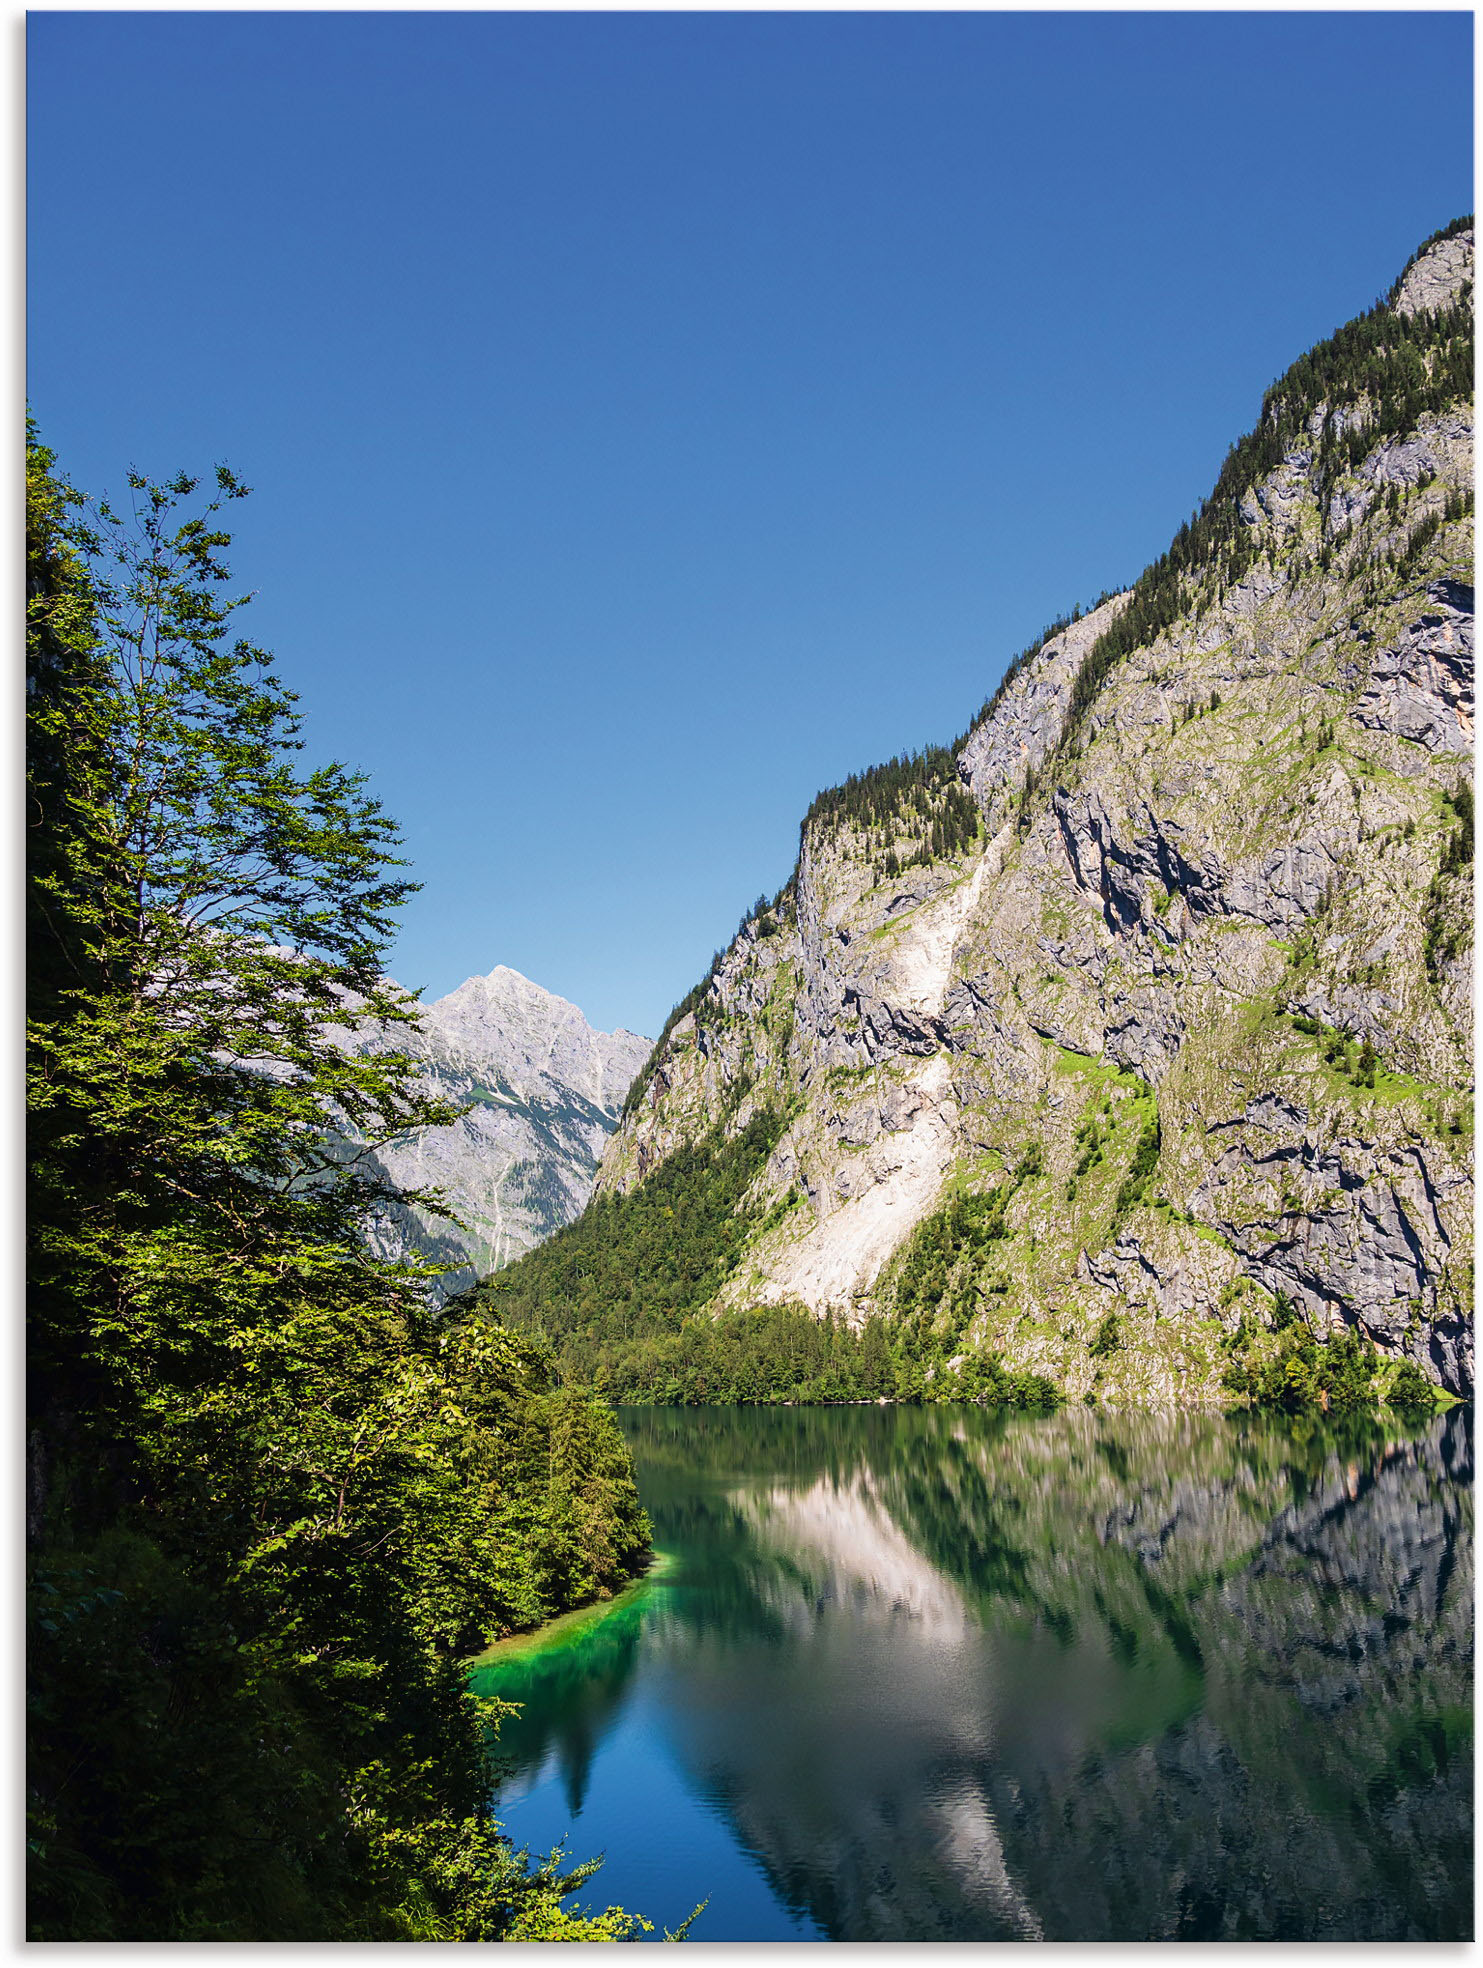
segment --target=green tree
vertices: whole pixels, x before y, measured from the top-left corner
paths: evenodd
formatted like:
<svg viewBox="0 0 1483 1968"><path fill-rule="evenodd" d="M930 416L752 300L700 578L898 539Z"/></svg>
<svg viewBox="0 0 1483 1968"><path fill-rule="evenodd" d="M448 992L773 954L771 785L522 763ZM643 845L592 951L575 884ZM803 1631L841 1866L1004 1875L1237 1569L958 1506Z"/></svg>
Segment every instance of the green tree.
<svg viewBox="0 0 1483 1968"><path fill-rule="evenodd" d="M479 1715L465 1689L460 1653L616 1583L642 1559L647 1530L612 1423L559 1394L546 1351L482 1318L439 1324L416 1268L379 1265L366 1249L366 1221L388 1201L363 1150L451 1111L421 1093L406 1055L356 1052L345 1019L409 1026L416 1004L382 979L381 954L406 882L394 829L358 776L336 765L301 771L294 699L261 651L235 636L220 511L245 490L224 468L203 504L194 481L130 479L133 515L83 507L32 433L28 447L29 895L33 986L28 1027L31 1303L28 1395L30 1933L36 1939L564 1939L590 1931L560 1910L576 1879L511 1858L486 1815ZM632 1930L613 1912L589 1928L595 1939ZM553 1506L551 1468L560 1444L563 1504Z"/></svg>
<svg viewBox="0 0 1483 1968"><path fill-rule="evenodd" d="M204 512L181 513L195 482L156 487L133 475L134 522L101 505L88 528L57 523L74 499L38 458L39 476L50 482L52 564L74 572L47 612L88 660L73 675L52 636L33 637L31 734L38 841L31 888L36 912L56 923L37 955L50 981L30 1028L38 1200L33 1253L33 1363L48 1396L94 1366L92 1393L113 1404L133 1443L141 1400L160 1423L179 1420L218 1361L223 1313L237 1293L276 1299L284 1280L345 1265L364 1216L385 1199L359 1156L346 1163L336 1137L354 1127L371 1143L450 1114L417 1092L406 1056L362 1057L336 1042L329 1024L348 1004L388 1026L412 1021L415 1002L381 980L379 961L396 907L412 886L397 874L395 831L358 777L335 765L297 774L295 703L260 650L227 634L240 600L222 596L220 505L245 491L224 468Z"/></svg>

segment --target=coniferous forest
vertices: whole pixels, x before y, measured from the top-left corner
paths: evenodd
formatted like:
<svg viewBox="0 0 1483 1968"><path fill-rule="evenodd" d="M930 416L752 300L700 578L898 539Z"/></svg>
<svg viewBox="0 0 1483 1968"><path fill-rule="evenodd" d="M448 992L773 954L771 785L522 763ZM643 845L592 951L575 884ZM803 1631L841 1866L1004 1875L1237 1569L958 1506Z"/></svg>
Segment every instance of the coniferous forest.
<svg viewBox="0 0 1483 1968"><path fill-rule="evenodd" d="M637 1931L621 1909L583 1916L569 1898L596 1868L514 1854L487 1812L486 1715L467 1693L464 1659L491 1639L612 1591L644 1565L649 1541L626 1450L608 1410L562 1384L548 1350L479 1316L434 1319L421 1277L368 1256L363 1230L387 1198L335 1138L350 1130L367 1145L443 1117L396 1050L358 1057L335 1043L332 1022L348 1000L393 1031L416 1016L413 1001L383 981L382 953L407 883L394 826L353 771L301 765L295 701L264 653L239 637L224 517L246 490L223 468L212 485L129 477L129 511L85 503L33 431L27 449L30 1376L27 1431L30 1938L91 1941L609 1939Z"/></svg>
<svg viewBox="0 0 1483 1968"><path fill-rule="evenodd" d="M501 1322L550 1346L564 1375L621 1403L729 1404L778 1402L959 1401L1040 1411L1056 1408L1061 1398L1045 1376L1011 1370L993 1353L960 1353L970 1296L950 1290L972 1258L1005 1232L996 1197L961 1199L923 1220L903 1255L891 1316L876 1315L857 1325L792 1304L753 1306L712 1316L711 1300L730 1276L748 1236L767 1223L745 1194L783 1130L779 1115L763 1108L730 1140L721 1130L678 1150L632 1193L595 1196L582 1215L523 1258L486 1278L465 1302L492 1310ZM795 1194L773 1207L777 1218L800 1206Z"/></svg>

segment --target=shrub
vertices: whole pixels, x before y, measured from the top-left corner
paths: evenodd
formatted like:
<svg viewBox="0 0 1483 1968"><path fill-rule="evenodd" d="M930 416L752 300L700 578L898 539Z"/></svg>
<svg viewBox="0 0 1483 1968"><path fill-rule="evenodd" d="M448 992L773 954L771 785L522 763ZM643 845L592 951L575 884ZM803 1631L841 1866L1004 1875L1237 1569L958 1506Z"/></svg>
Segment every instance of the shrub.
<svg viewBox="0 0 1483 1968"><path fill-rule="evenodd" d="M1432 1384L1412 1360L1402 1361L1393 1378L1386 1395L1387 1405L1408 1423L1417 1424L1430 1418L1435 1411L1435 1392Z"/></svg>
<svg viewBox="0 0 1483 1968"><path fill-rule="evenodd" d="M1120 1318L1116 1312L1109 1312L1099 1326L1089 1345L1089 1354L1094 1358L1106 1357L1118 1349L1122 1343Z"/></svg>

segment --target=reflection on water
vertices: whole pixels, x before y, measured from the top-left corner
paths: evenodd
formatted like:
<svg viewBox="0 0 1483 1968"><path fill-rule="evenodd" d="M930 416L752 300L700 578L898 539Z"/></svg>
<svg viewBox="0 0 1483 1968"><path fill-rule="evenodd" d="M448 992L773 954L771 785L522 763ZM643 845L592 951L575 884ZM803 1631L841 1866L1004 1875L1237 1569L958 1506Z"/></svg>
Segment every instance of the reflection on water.
<svg viewBox="0 0 1483 1968"><path fill-rule="evenodd" d="M622 1415L667 1571L608 1616L554 1645L481 1668L479 1686L525 1706L501 1731L499 1814L534 1848L569 1831L573 1855L609 1850L601 1892L671 1923L710 1893L695 1939L1467 1938L1471 1933L1471 1414L1459 1410L1415 1440L1303 1438L1267 1425L1193 1416L1000 1417L969 1409L629 1410Z"/></svg>

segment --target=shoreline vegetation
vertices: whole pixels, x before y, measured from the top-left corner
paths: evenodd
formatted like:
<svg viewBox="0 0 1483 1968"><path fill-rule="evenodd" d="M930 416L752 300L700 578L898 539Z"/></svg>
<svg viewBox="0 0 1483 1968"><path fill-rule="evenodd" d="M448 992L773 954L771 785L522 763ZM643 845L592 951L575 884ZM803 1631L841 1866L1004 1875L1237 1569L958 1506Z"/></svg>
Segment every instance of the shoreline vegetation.
<svg viewBox="0 0 1483 1968"><path fill-rule="evenodd" d="M224 467L211 487L130 475L128 513L83 500L32 429L27 452L28 712L28 1939L73 1942L620 1940L644 1929L623 1909L569 1910L597 1867L514 1852L490 1814L486 1714L468 1691L463 1659L493 1633L537 1623L621 1588L650 1549L627 1448L608 1409L562 1383L546 1348L481 1318L450 1325L432 1308L427 1271L372 1256L366 1224L404 1203L343 1140L377 1143L448 1118L395 1042L417 1005L384 978L394 912L408 893L396 830L353 771L301 765L295 696L236 628L223 515L246 491ZM335 1038L347 999L384 1028L388 1050L357 1055Z"/></svg>
<svg viewBox="0 0 1483 1968"><path fill-rule="evenodd" d="M1017 1369L966 1336L1006 1231L1006 1209L1017 1187L1039 1171L1032 1151L993 1190L955 1198L919 1224L886 1279L885 1306L857 1327L798 1305L769 1305L711 1313L712 1300L734 1273L747 1236L768 1217L743 1199L783 1130L783 1117L764 1108L730 1138L723 1119L700 1141L675 1152L635 1190L595 1197L581 1217L450 1305L454 1318L485 1315L548 1346L562 1379L619 1405L812 1405L965 1402L1026 1412L1051 1413L1069 1397L1047 1376ZM1290 1299L1252 1292L1250 1309L1223 1340L1222 1412L1250 1409L1294 1416L1395 1415L1414 1425L1454 1404L1409 1361L1386 1360L1369 1340L1352 1333L1319 1334ZM1111 1314L1088 1338L1092 1357L1111 1354L1123 1343L1119 1320Z"/></svg>
<svg viewBox="0 0 1483 1968"><path fill-rule="evenodd" d="M674 1570L673 1557L651 1547L649 1562L643 1569L619 1585L530 1628L513 1631L494 1640L463 1663L470 1676L482 1670L577 1641L608 1616L633 1609L647 1590L660 1583Z"/></svg>

